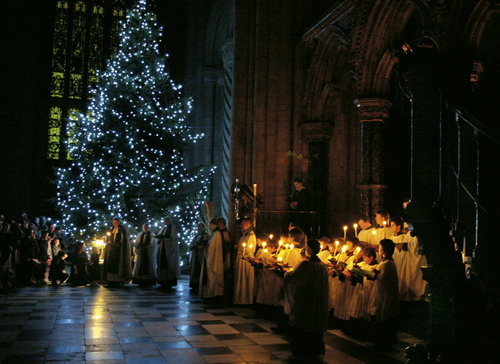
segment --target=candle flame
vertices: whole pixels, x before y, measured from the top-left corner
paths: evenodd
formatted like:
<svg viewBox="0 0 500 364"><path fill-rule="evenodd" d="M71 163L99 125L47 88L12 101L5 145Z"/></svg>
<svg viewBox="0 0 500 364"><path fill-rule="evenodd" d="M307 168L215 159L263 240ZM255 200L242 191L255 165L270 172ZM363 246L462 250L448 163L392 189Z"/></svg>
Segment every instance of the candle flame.
<svg viewBox="0 0 500 364"><path fill-rule="evenodd" d="M361 249L360 247L357 247L356 250L358 253L362 250Z"/></svg>
<svg viewBox="0 0 500 364"><path fill-rule="evenodd" d="M264 253L267 253L268 250L266 249L264 249Z"/></svg>
<svg viewBox="0 0 500 364"><path fill-rule="evenodd" d="M290 245L288 244L286 244L286 248L288 249Z"/></svg>
<svg viewBox="0 0 500 364"><path fill-rule="evenodd" d="M278 261L281 261L282 259L282 257L280 257L279 256Z"/></svg>
<svg viewBox="0 0 500 364"><path fill-rule="evenodd" d="M267 243L265 242L262 243L262 244L264 248L265 248L265 247Z"/></svg>
<svg viewBox="0 0 500 364"><path fill-rule="evenodd" d="M344 230L348 230L346 229L349 227L345 226L343 228Z"/></svg>
<svg viewBox="0 0 500 364"><path fill-rule="evenodd" d="M253 245L249 245L249 248L252 249L253 247Z"/></svg>
<svg viewBox="0 0 500 364"><path fill-rule="evenodd" d="M294 249L294 245L292 243L290 246L290 249Z"/></svg>
<svg viewBox="0 0 500 364"><path fill-rule="evenodd" d="M338 247L339 244L339 241L335 241L335 243Z"/></svg>
<svg viewBox="0 0 500 364"><path fill-rule="evenodd" d="M241 244L244 246L242 247L246 247L246 243Z"/></svg>
<svg viewBox="0 0 500 364"><path fill-rule="evenodd" d="M376 233L375 229L374 231L373 229L372 234L375 235Z"/></svg>
<svg viewBox="0 0 500 364"><path fill-rule="evenodd" d="M273 234L270 234L269 237L271 239L273 239Z"/></svg>
<svg viewBox="0 0 500 364"><path fill-rule="evenodd" d="M284 243L280 240L279 243L280 246Z"/></svg>
<svg viewBox="0 0 500 364"><path fill-rule="evenodd" d="M320 250L324 249L323 248L323 245L321 243L320 245Z"/></svg>
<svg viewBox="0 0 500 364"><path fill-rule="evenodd" d="M346 248L345 244L342 248L342 253L344 253L346 249Z"/></svg>
<svg viewBox="0 0 500 364"><path fill-rule="evenodd" d="M354 228L357 229L358 225L356 224L354 224Z"/></svg>

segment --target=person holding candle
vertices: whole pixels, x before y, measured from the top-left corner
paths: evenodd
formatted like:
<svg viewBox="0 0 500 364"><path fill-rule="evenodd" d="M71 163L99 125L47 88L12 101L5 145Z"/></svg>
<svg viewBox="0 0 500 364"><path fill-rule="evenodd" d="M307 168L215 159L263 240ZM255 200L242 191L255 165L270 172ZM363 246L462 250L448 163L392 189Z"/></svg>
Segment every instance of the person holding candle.
<svg viewBox="0 0 500 364"><path fill-rule="evenodd" d="M236 255L235 268L235 276L233 304L248 305L253 304L254 282L255 275L253 266L246 260L241 258L244 256L248 256L253 258L256 248L256 237L252 227L252 222L250 218L243 218L240 224L242 235L239 242Z"/></svg>
<svg viewBox="0 0 500 364"><path fill-rule="evenodd" d="M374 240L374 236L373 231L375 231L375 229L371 224L371 222L369 218L365 215L361 215L358 219L358 224L361 229L362 229L358 234L357 238L358 236L359 241L364 242L372 246L374 245L373 240Z"/></svg>
<svg viewBox="0 0 500 364"><path fill-rule="evenodd" d="M372 242L372 246L377 248L380 241L384 239L392 239L393 233L390 227L390 214L385 210L376 210L375 220L378 226L376 233Z"/></svg>
<svg viewBox="0 0 500 364"><path fill-rule="evenodd" d="M212 236L207 244L204 248L204 258L201 271L199 287L199 294L200 298L215 298L222 297L224 293L224 272L223 249L223 241L221 232L218 229L217 219L212 219L209 224L209 227L212 232Z"/></svg>
<svg viewBox="0 0 500 364"><path fill-rule="evenodd" d="M346 265L342 272L338 274L338 279L339 283L337 286L337 290L338 290L334 304L334 316L339 320L341 329L344 332L347 328L347 321L350 318L349 311L350 302L353 290L353 286L350 280L345 279L350 276L347 270L352 267L356 258L355 251L355 247L359 245L359 240L355 237L349 237L346 242L346 245L342 248L342 252L339 257L338 262Z"/></svg>

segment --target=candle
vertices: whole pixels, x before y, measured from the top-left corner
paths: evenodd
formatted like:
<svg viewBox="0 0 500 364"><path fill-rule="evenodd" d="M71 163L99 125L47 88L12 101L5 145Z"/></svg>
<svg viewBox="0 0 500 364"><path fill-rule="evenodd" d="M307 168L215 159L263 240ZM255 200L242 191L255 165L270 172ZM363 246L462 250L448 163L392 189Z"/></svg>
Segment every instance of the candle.
<svg viewBox="0 0 500 364"><path fill-rule="evenodd" d="M265 248L267 243L265 242L262 243L263 248Z"/></svg>
<svg viewBox="0 0 500 364"><path fill-rule="evenodd" d="M246 251L246 243L243 243L242 245L244 249L243 250L243 255L245 255Z"/></svg>
<svg viewBox="0 0 500 364"><path fill-rule="evenodd" d="M357 238L358 234L357 231L358 225L356 224L354 224L355 235Z"/></svg>
<svg viewBox="0 0 500 364"><path fill-rule="evenodd" d="M254 207L257 207L257 184L255 184L253 185L254 201Z"/></svg>
<svg viewBox="0 0 500 364"><path fill-rule="evenodd" d="M270 234L269 237L272 241L273 238L273 234Z"/></svg>
<svg viewBox="0 0 500 364"><path fill-rule="evenodd" d="M282 261L282 257L278 257L278 261L282 262L280 261Z"/></svg>
<svg viewBox="0 0 500 364"><path fill-rule="evenodd" d="M344 239L346 239L346 236L347 226L345 226L343 227L344 233Z"/></svg>
<svg viewBox="0 0 500 364"><path fill-rule="evenodd" d="M279 243L280 248L281 247L283 243L284 242L280 240Z"/></svg>
<svg viewBox="0 0 500 364"><path fill-rule="evenodd" d="M268 250L266 249L264 249L264 253L267 253Z"/></svg>
<svg viewBox="0 0 500 364"><path fill-rule="evenodd" d="M286 244L286 249L288 249L290 245L288 244Z"/></svg>
<svg viewBox="0 0 500 364"><path fill-rule="evenodd" d="M292 243L290 246L291 251L293 248L294 250L294 246Z"/></svg>
<svg viewBox="0 0 500 364"><path fill-rule="evenodd" d="M333 255L335 256L336 255L339 243L339 241L335 241L335 250Z"/></svg>
<svg viewBox="0 0 500 364"><path fill-rule="evenodd" d="M324 245L320 244L320 251L323 250L323 246Z"/></svg>
<svg viewBox="0 0 500 364"><path fill-rule="evenodd" d="M342 253L341 251L342 254L345 253L346 249L346 245L345 244L342 248ZM343 260L344 262L348 259L347 258L345 255Z"/></svg>
<svg viewBox="0 0 500 364"><path fill-rule="evenodd" d="M372 235L376 235L376 230L372 230Z"/></svg>
<svg viewBox="0 0 500 364"><path fill-rule="evenodd" d="M383 226L385 229L387 222L386 221L383 221Z"/></svg>

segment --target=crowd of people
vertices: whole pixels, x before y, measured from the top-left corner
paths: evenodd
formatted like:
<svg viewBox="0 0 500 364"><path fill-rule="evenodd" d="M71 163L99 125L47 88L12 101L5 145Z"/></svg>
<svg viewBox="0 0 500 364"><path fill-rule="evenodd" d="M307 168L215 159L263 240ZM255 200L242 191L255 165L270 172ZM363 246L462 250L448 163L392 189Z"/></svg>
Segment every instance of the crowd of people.
<svg viewBox="0 0 500 364"><path fill-rule="evenodd" d="M361 230L355 236L340 238L323 237L317 240L309 240L303 230L291 223L288 232L277 237L263 233L256 235L250 218L240 220L241 238L235 242L227 230L225 218L212 219L207 229L204 223L199 224L197 233L189 245L189 286L201 299L218 304L249 305L259 314L275 318L277 325L271 329L279 333L290 333L295 343L292 347L296 354L319 354L325 351L322 337L328 323L334 321L346 334L372 340L376 345L392 345L396 341L394 321L399 312L399 301L421 301L426 295L426 283L422 277L421 265L425 265L425 256L419 254L419 243L401 217L390 218L388 211L378 210L375 216L376 226L372 226L369 217L360 216L357 222ZM24 214L21 219L7 222L0 215L0 288L3 292L20 285L58 285L67 282L74 285L96 285L104 281L111 287L131 282L145 288L158 284L167 289L174 287L180 274L179 243L177 231L170 218L165 218L163 227L155 235L146 222L134 242L130 242L128 232L116 217L103 251L94 246L89 258L83 243L73 242L57 227L40 217L31 224ZM67 266L71 266L68 278Z"/></svg>

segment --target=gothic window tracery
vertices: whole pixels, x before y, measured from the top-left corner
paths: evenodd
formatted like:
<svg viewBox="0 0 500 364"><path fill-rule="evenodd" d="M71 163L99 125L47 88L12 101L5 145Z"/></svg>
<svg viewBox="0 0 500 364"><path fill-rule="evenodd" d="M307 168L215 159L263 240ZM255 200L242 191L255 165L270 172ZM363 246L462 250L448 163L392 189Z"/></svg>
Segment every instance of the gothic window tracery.
<svg viewBox="0 0 500 364"><path fill-rule="evenodd" d="M52 62L51 91L52 107L49 111L49 118L47 159L71 159L69 152L63 146L63 141L67 140L71 144L71 134L76 131L67 129L67 123L74 113L82 111L86 106L86 100L90 99L89 86L96 85L98 81L97 70L102 69L108 56L116 51L119 41L120 21L125 19L127 0L60 0L56 2Z"/></svg>

